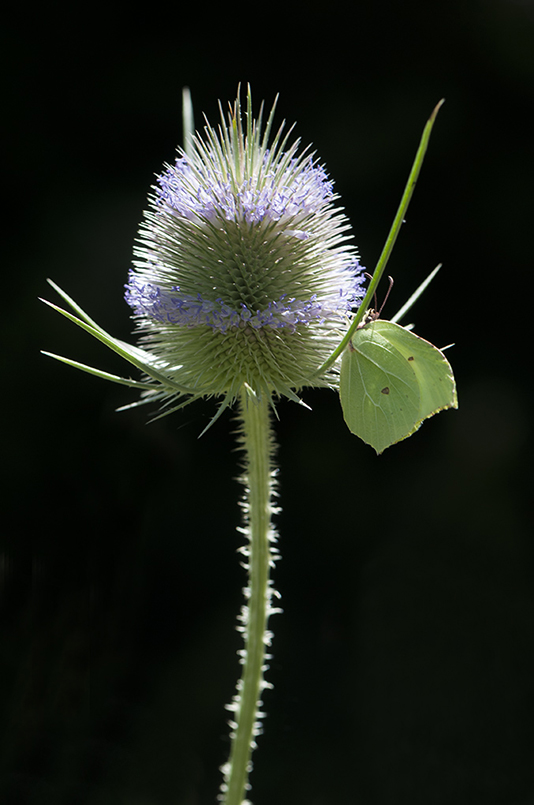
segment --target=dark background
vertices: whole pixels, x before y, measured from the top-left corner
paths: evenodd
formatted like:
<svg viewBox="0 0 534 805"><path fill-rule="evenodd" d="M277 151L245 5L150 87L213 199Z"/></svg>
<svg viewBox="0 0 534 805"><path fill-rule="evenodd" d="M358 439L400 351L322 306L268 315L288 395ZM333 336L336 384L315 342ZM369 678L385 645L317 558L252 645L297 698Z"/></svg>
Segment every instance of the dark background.
<svg viewBox="0 0 534 805"><path fill-rule="evenodd" d="M5 534L0 554L0 800L7 805L203 805L214 802L228 742L223 705L233 694L240 642L234 626L245 576L238 563L238 461L228 414L200 441L196 439L216 408L204 402L148 426L145 409L114 413L137 395L43 358L41 347L119 373L125 367L97 343L36 301L39 295L56 301L45 280L49 275L114 335L129 340L132 325L122 296L134 238L153 176L181 140L181 87L190 85L198 123L203 111L216 122L218 100L233 100L238 82L251 82L256 103L280 92L279 119L296 120L304 144L312 141L342 195L365 266L373 269L395 211L425 122L438 99L445 97L415 196L388 269L396 283L385 315L391 315L439 261L445 266L413 313L417 332L439 346L455 342L448 354L458 378L460 409L429 420L415 436L379 457L347 431L334 393L306 391L313 413L286 402L279 405L281 561L274 575L286 612L272 619L275 636L265 709L269 713L252 775L254 805L498 805L534 804L532 484L531 459L532 336L529 327L533 172L534 2L507 0L333 3L106 6L14 10L3 29L4 197L2 353L2 522Z"/></svg>

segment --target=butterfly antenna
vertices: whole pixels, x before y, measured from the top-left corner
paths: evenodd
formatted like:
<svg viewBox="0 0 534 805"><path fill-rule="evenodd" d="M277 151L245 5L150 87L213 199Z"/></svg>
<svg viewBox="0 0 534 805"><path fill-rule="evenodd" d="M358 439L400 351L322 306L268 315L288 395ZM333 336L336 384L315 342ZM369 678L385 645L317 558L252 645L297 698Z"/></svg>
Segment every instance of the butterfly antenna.
<svg viewBox="0 0 534 805"><path fill-rule="evenodd" d="M379 311L378 312L377 317L379 317L387 301L393 286L394 282L393 278L390 276L388 276L389 283L389 287L386 293L386 294ZM375 305L376 303L376 294L375 296Z"/></svg>

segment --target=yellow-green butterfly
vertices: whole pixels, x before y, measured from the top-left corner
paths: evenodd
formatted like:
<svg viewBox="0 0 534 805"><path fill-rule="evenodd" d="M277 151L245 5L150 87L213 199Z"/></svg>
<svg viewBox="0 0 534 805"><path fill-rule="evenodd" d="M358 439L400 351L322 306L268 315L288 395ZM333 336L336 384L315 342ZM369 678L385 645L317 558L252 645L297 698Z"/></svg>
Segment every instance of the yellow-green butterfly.
<svg viewBox="0 0 534 805"><path fill-rule="evenodd" d="M406 438L415 432L425 419L444 409L458 407L456 386L451 366L441 351L412 332L393 322L378 319L369 321L356 331L342 357L340 380L340 397L345 421L352 432L374 448L378 454L393 444Z"/></svg>

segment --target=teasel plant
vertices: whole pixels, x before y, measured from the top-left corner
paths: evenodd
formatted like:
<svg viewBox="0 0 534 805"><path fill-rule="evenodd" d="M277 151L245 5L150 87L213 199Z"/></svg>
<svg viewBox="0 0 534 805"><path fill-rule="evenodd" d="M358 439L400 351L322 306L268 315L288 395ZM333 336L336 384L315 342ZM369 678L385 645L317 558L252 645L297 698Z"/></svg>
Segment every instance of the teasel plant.
<svg viewBox="0 0 534 805"><path fill-rule="evenodd" d="M183 91L184 137L173 164L166 164L154 182L134 250L134 259L124 291L139 338L135 346L109 335L50 279L49 283L67 305L67 310L45 300L46 304L113 350L141 373L140 379L115 375L48 352L44 354L100 378L138 390L140 398L118 410L155 403L154 420L172 414L200 399L214 399L218 406L203 435L228 408L237 411L237 437L242 456L243 555L247 578L238 626L245 644L239 653L241 673L233 700L229 703L231 750L221 770L223 777L219 799L225 805L249 805L249 778L256 741L262 730L262 693L271 684L266 678L272 636L268 619L279 610L270 572L279 556L273 516L278 512L277 502L274 423L283 397L304 407L306 387L322 387L340 392L342 412L350 430L379 452L412 434L429 415L458 404L452 371L442 352L397 323L436 275L436 268L390 322L383 322L371 305L402 223L420 171L440 102L427 122L393 225L373 274L367 275L352 241L351 228L327 171L312 150L293 138L293 127L274 126L276 102L265 116L263 104L254 118L250 87L242 109L240 90L216 128L206 122L201 133L195 131L189 89Z"/></svg>

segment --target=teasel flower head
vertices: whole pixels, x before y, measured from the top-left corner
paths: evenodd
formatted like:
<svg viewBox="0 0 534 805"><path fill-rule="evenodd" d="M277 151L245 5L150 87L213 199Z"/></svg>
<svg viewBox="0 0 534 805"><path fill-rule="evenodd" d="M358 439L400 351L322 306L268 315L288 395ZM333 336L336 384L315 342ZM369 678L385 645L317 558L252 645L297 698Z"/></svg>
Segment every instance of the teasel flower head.
<svg viewBox="0 0 534 805"><path fill-rule="evenodd" d="M285 396L298 400L297 392L305 386L337 386L336 365L323 374L316 372L338 345L364 295L364 276L355 248L350 245L350 227L324 168L307 148L299 153L299 140L289 143L290 131L284 135L284 123L271 139L274 107L263 127L262 113L254 120L250 91L243 117L239 97L216 129L206 124L203 135L192 136L187 152L179 150L175 163L165 165L149 197L149 208L142 223L126 293L144 349L154 357L158 371L195 397L222 396L228 405L245 385L254 395ZM165 390L144 392L150 399L163 398L166 405L180 398L181 392Z"/></svg>

